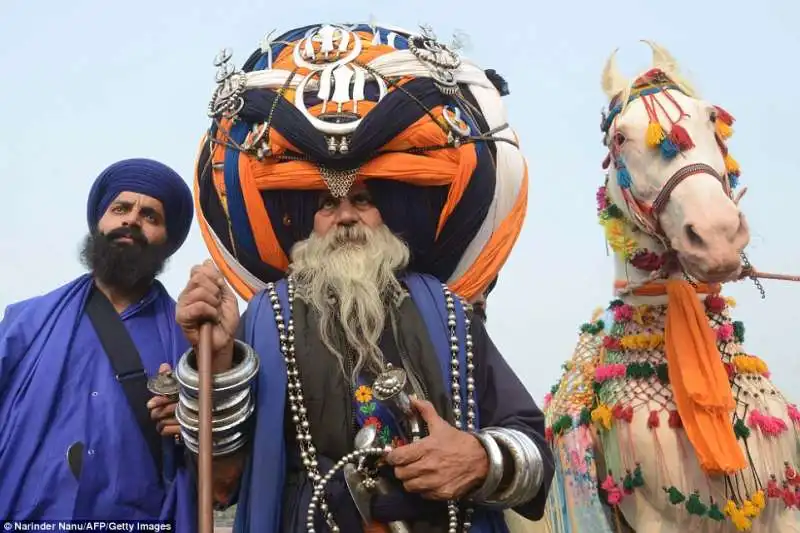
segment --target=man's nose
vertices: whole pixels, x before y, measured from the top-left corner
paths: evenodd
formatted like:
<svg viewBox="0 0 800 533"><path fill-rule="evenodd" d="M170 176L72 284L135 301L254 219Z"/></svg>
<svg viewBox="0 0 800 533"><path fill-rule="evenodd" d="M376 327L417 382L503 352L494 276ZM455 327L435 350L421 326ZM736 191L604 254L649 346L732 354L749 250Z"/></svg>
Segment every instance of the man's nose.
<svg viewBox="0 0 800 533"><path fill-rule="evenodd" d="M122 224L124 226L140 226L140 218L138 210L131 210L123 215Z"/></svg>
<svg viewBox="0 0 800 533"><path fill-rule="evenodd" d="M343 199L338 206L336 214L337 214L336 222L340 225L352 225L358 221L358 215L354 207L347 199Z"/></svg>

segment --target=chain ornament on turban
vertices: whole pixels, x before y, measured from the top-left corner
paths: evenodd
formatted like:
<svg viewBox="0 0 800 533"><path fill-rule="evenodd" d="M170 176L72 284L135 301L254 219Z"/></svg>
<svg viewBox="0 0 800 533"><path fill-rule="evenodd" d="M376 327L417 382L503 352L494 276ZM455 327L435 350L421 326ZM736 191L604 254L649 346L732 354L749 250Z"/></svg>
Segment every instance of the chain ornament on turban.
<svg viewBox="0 0 800 533"><path fill-rule="evenodd" d="M246 300L270 282L280 279L286 272L292 246L310 236L321 190L341 197L355 181L364 182L387 227L410 246L410 270L435 276L462 296L473 300L486 292L505 263L521 231L527 205L527 163L518 146L516 134L508 124L502 97L508 93L505 81L492 70L483 70L438 40L427 27L419 33L370 24L318 24L295 29L262 44L238 71L231 61L231 52L224 49L216 59L218 84L208 108L212 123L201 143L196 172L195 198L201 230L211 255L232 286Z"/></svg>
<svg viewBox="0 0 800 533"><path fill-rule="evenodd" d="M117 162L108 167L97 177L90 191L87 203L87 220L90 230L96 230L98 222L110 205L119 194L126 191L146 195L161 201L164 210L167 234L168 256L173 255L181 246L188 235L193 217L193 207L191 191L186 183L174 170L162 163L153 160L141 158L134 158Z"/></svg>

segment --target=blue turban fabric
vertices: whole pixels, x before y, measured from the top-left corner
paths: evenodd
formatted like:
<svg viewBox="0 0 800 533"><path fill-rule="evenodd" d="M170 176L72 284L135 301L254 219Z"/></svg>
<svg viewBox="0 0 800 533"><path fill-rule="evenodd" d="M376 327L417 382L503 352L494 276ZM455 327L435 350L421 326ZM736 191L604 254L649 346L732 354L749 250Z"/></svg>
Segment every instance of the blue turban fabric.
<svg viewBox="0 0 800 533"><path fill-rule="evenodd" d="M188 235L193 217L193 203L191 191L185 181L174 170L162 163L153 160L141 158L134 158L117 162L108 167L98 176L91 189L87 203L87 221L90 229L94 231L99 221L113 200L122 192L131 192L143 194L158 199L163 204L167 233L169 256L179 249Z"/></svg>

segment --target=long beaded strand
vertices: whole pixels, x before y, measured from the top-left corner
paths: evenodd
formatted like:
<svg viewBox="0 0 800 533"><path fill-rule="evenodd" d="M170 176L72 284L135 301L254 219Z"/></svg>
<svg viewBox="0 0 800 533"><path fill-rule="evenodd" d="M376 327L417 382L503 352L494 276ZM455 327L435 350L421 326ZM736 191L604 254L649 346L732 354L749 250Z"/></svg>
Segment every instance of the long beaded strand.
<svg viewBox="0 0 800 533"><path fill-rule="evenodd" d="M320 474L306 409L304 405L302 385L295 355L294 321L292 313L295 290L294 281L290 276L287 280L288 304L288 323L286 323L278 294L274 283L267 284L267 291L274 313L279 334L280 346L287 368L287 384L290 408L303 464L314 487L313 505L309 507L308 526L309 533L314 533L313 522L314 509L318 506L324 514L328 525L333 533L339 533L340 529L335 522L324 497L324 487L337 468L333 469L324 477ZM451 291L443 284L443 288L448 315L447 321L450 334L451 364L451 398L454 417L454 424L457 429L463 429L462 414L463 409L460 378L459 343L456 329L455 298ZM468 431L475 431L475 397L473 343L470 331L470 319L465 316L465 328L467 407L466 427ZM456 502L448 501L449 528L448 533L458 533L458 506ZM471 526L471 519L474 509L466 508L462 532L467 533ZM347 463L347 456L336 465Z"/></svg>

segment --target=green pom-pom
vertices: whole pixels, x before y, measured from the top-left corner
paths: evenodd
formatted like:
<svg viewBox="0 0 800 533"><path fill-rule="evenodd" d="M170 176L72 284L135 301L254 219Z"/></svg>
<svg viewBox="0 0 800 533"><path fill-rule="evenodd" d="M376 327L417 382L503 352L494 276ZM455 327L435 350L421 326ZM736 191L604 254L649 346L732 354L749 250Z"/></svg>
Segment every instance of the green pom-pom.
<svg viewBox="0 0 800 533"><path fill-rule="evenodd" d="M562 415L552 426L553 433L557 435L561 434L565 431L571 429L572 425L572 418L568 415Z"/></svg>
<svg viewBox="0 0 800 533"><path fill-rule="evenodd" d="M614 204L610 204L606 210L607 216L611 218L623 218L623 213L619 207Z"/></svg>
<svg viewBox="0 0 800 533"><path fill-rule="evenodd" d="M744 335L745 331L744 324L740 321L733 322L734 334L735 340L739 343L744 343Z"/></svg>
<svg viewBox="0 0 800 533"><path fill-rule="evenodd" d="M685 506L689 514L700 516L705 515L708 508L706 505L701 502L698 492L694 492L687 500Z"/></svg>
<svg viewBox="0 0 800 533"><path fill-rule="evenodd" d="M683 493L673 486L667 488L663 488L668 495L669 500L671 504L676 505L682 503L686 499Z"/></svg>
<svg viewBox="0 0 800 533"><path fill-rule="evenodd" d="M656 374L659 380L663 384L668 384L669 382L668 368L666 363L660 363L656 368Z"/></svg>
<svg viewBox="0 0 800 533"><path fill-rule="evenodd" d="M724 520L725 516L719 508L717 504L712 502L708 511L707 516L711 519L719 522Z"/></svg>
<svg viewBox="0 0 800 533"><path fill-rule="evenodd" d="M624 304L624 302L620 299L616 299L611 301L607 309L611 310Z"/></svg>
<svg viewBox="0 0 800 533"><path fill-rule="evenodd" d="M583 408L580 413L580 425L581 425L585 426L590 424L591 422L591 411L587 408Z"/></svg>
<svg viewBox="0 0 800 533"><path fill-rule="evenodd" d="M559 388L559 384L557 384L550 388L550 390L551 394L555 395Z"/></svg>
<svg viewBox="0 0 800 533"><path fill-rule="evenodd" d="M645 361L645 362L640 363L640 377L644 379L648 379L656 373L651 363Z"/></svg>
<svg viewBox="0 0 800 533"><path fill-rule="evenodd" d="M744 419L738 419L734 425L734 432L738 439L746 440L750 435L750 430L745 424Z"/></svg>
<svg viewBox="0 0 800 533"><path fill-rule="evenodd" d="M627 472L627 473L623 480L623 487L626 491L631 492L632 492L634 487L633 482L632 476L630 472Z"/></svg>
<svg viewBox="0 0 800 533"><path fill-rule="evenodd" d="M641 466L637 464L637 465L634 471L632 480L634 487L640 487L644 485L643 475L641 470Z"/></svg>

